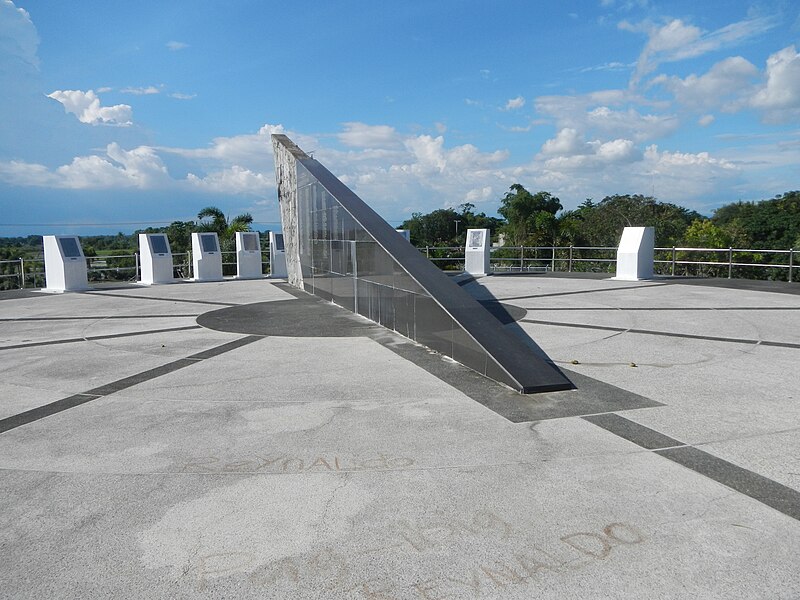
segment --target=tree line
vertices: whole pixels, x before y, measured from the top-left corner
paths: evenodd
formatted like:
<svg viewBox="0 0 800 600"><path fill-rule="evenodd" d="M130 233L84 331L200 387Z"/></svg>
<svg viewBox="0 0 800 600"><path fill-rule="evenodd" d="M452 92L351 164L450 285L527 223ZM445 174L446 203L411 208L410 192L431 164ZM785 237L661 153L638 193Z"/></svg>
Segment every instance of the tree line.
<svg viewBox="0 0 800 600"><path fill-rule="evenodd" d="M609 195L598 202L588 198L577 209L565 211L558 197L546 191L532 193L519 184L514 184L500 200L497 212L502 218L488 217L483 213L474 213L474 204L466 203L456 208L441 208L426 214L416 213L402 223L401 228L410 230L412 244L419 246L464 246L467 228L489 228L494 242L502 241L509 246L616 246L624 226L651 226L655 228L656 247L672 247L778 249L800 248L800 191L790 191L770 199L754 202L736 202L720 207L709 217L681 206L641 195Z"/></svg>
<svg viewBox="0 0 800 600"><path fill-rule="evenodd" d="M410 231L411 242L418 247L464 246L468 228L485 228L491 230L493 242L503 241L507 247L532 246L615 247L625 226L654 226L657 247L734 248L761 250L777 250L800 249L800 191L792 191L756 202L737 202L721 206L709 217L681 206L638 194L608 196L597 202L589 198L574 210L564 210L559 198L546 191L532 193L519 184L514 184L500 200L496 217L476 212L474 204L464 203L455 208L441 208L426 214L416 212L400 226ZM173 253L187 252L191 247L192 232L214 231L219 235L222 251L235 250L235 231L250 231L254 218L248 213L229 218L218 208L210 206L199 211L196 221L176 221L165 227L146 228L127 235L120 232L115 235L81 236L83 248L87 256L130 254L138 251L138 233L167 233ZM0 238L0 260L40 258L42 250L42 236ZM783 259L774 255L735 253L733 259L738 262L776 263ZM739 269L737 275L756 278L785 278L785 270L772 273L754 269ZM678 259L719 260L718 254L677 256ZM693 275L720 275L722 267L707 266ZM16 273L17 265L0 263L0 275ZM439 251L431 257L448 257L447 251ZM0 285L4 282L13 287L15 283L3 278ZM266 242L266 232L262 232L262 244Z"/></svg>

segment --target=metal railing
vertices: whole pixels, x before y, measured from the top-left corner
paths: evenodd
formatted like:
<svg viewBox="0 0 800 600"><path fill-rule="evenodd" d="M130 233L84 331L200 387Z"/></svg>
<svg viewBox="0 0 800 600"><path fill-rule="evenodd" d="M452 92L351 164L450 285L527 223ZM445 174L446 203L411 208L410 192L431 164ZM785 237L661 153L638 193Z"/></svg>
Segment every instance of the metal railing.
<svg viewBox="0 0 800 600"><path fill-rule="evenodd" d="M659 247L655 250L654 270L658 275L716 277L784 280L795 283L800 265L800 249L776 250L721 248ZM494 272L613 272L617 247L562 246L504 246L492 248L490 262ZM86 257L89 281L138 281L141 275L139 254ZM45 281L43 257L10 260L0 260L0 289L44 287ZM451 247L428 246L417 248L442 269L464 270L465 248L461 246ZM175 276L181 280L193 277L191 252L173 254ZM235 251L223 251L223 275L236 274ZM269 252L262 249L262 262L265 274L269 274Z"/></svg>
<svg viewBox="0 0 800 600"><path fill-rule="evenodd" d="M87 275L89 282L110 281L137 281L141 279L141 265L139 253L129 254L107 255L86 257L87 267ZM7 289L44 288L46 284L45 280L44 259L41 255L36 257L0 260L0 290ZM172 254L174 275L179 279L189 279L193 277L193 265L191 252ZM236 275L235 251L222 251L223 275ZM269 250L262 250L262 267L264 274L270 274ZM234 260L229 260L232 255Z"/></svg>
<svg viewBox="0 0 800 600"><path fill-rule="evenodd" d="M800 267L800 249L776 250L721 248L659 247L655 249L654 270L658 275L716 277L785 280L792 283L797 280L796 270ZM617 247L565 246L505 246L491 248L490 263L494 272L534 272L551 271L574 272L613 272L616 261ZM451 247L426 246L418 248L433 262L446 270L463 270L465 259L465 250L463 246Z"/></svg>

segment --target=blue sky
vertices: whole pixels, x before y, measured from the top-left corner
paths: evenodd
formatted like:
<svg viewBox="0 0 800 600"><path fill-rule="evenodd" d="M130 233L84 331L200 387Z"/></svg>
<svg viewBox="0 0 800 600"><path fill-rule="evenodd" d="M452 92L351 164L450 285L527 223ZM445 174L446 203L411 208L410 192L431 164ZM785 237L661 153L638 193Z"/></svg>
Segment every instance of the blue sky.
<svg viewBox="0 0 800 600"><path fill-rule="evenodd" d="M214 204L230 215L252 212L260 230L280 227L269 133L287 133L395 225L415 213L468 202L491 215L512 183L556 194L566 209L616 193L645 193L710 214L720 203L768 198L800 186L800 8L796 1L657 2L648 0L542 1L406 0L402 2L351 1L296 3L251 0L110 2L105 1L0 0L0 235L117 232L193 218L202 207Z"/></svg>

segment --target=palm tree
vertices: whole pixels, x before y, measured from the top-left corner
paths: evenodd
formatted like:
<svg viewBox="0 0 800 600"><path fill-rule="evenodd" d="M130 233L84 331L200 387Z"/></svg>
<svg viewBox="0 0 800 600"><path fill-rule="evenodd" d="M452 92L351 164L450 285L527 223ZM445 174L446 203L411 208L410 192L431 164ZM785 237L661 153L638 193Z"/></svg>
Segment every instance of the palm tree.
<svg viewBox="0 0 800 600"><path fill-rule="evenodd" d="M197 216L200 221L199 228L202 231L216 232L219 237L222 249L227 250L232 247L234 238L236 232L250 231L253 218L251 214L247 213L242 214L235 217L229 221L224 214L219 208L212 206L208 206L199 211Z"/></svg>

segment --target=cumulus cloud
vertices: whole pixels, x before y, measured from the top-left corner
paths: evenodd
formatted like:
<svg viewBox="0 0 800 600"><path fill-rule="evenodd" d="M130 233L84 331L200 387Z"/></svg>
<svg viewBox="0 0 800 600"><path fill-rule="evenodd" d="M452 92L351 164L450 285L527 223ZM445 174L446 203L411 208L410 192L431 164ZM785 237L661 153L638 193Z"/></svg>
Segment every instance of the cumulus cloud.
<svg viewBox="0 0 800 600"><path fill-rule="evenodd" d="M62 188L71 189L104 189L116 187L150 189L168 184L170 180L165 167L152 148L142 146L129 151L123 150L116 143L108 144L105 156L93 155L76 157L69 163L51 170L43 165L16 161L0 163L0 179L14 185Z"/></svg>
<svg viewBox="0 0 800 600"><path fill-rule="evenodd" d="M348 122L343 124L345 130L337 135L338 139L346 146L363 148L366 147L393 147L398 146L401 142L400 138L394 128L386 125L369 125L359 122Z"/></svg>
<svg viewBox="0 0 800 600"><path fill-rule="evenodd" d="M47 96L61 103L67 113L74 114L81 122L94 125L99 124L121 126L130 126L132 122L132 107L126 104L121 104L105 107L101 106L100 99L93 90L84 91L76 90L56 90Z"/></svg>
<svg viewBox="0 0 800 600"><path fill-rule="evenodd" d="M758 76L758 70L752 63L739 56L727 58L713 65L708 72L700 76L692 74L683 79L675 76L669 77L662 75L654 79L654 83L662 85L672 93L678 103L691 109L701 110L723 105L731 100L733 96L738 96L751 87L752 80Z"/></svg>
<svg viewBox="0 0 800 600"><path fill-rule="evenodd" d="M523 96L518 96L508 100L505 105L503 109L507 111L514 110L521 108L525 105L526 101Z"/></svg>
<svg viewBox="0 0 800 600"><path fill-rule="evenodd" d="M229 168L213 172L201 177L189 172L186 179L190 185L204 191L231 194L244 194L263 195L275 188L275 182L273 174L257 173L239 166L234 166Z"/></svg>
<svg viewBox="0 0 800 600"><path fill-rule="evenodd" d="M393 165L392 168L408 171L419 175L430 174L442 174L447 171L452 172L460 176L464 176L468 170L485 170L503 161L508 157L508 153L504 151L496 151L492 153L482 153L475 145L467 144L454 147L450 149L445 148L443 136L420 135L408 138L405 142L406 149L410 152L409 160L405 164Z"/></svg>
<svg viewBox="0 0 800 600"><path fill-rule="evenodd" d="M551 170L591 169L612 164L620 164L633 162L641 158L641 153L631 139L616 139L604 142L600 140L587 141L575 130L568 127L559 131L555 138L548 140L543 144L540 157L545 159L544 167Z"/></svg>
<svg viewBox="0 0 800 600"><path fill-rule="evenodd" d="M800 117L800 57L794 46L789 46L773 54L767 59L766 74L766 83L756 92L751 101L752 106L762 111L766 122L783 123Z"/></svg>

